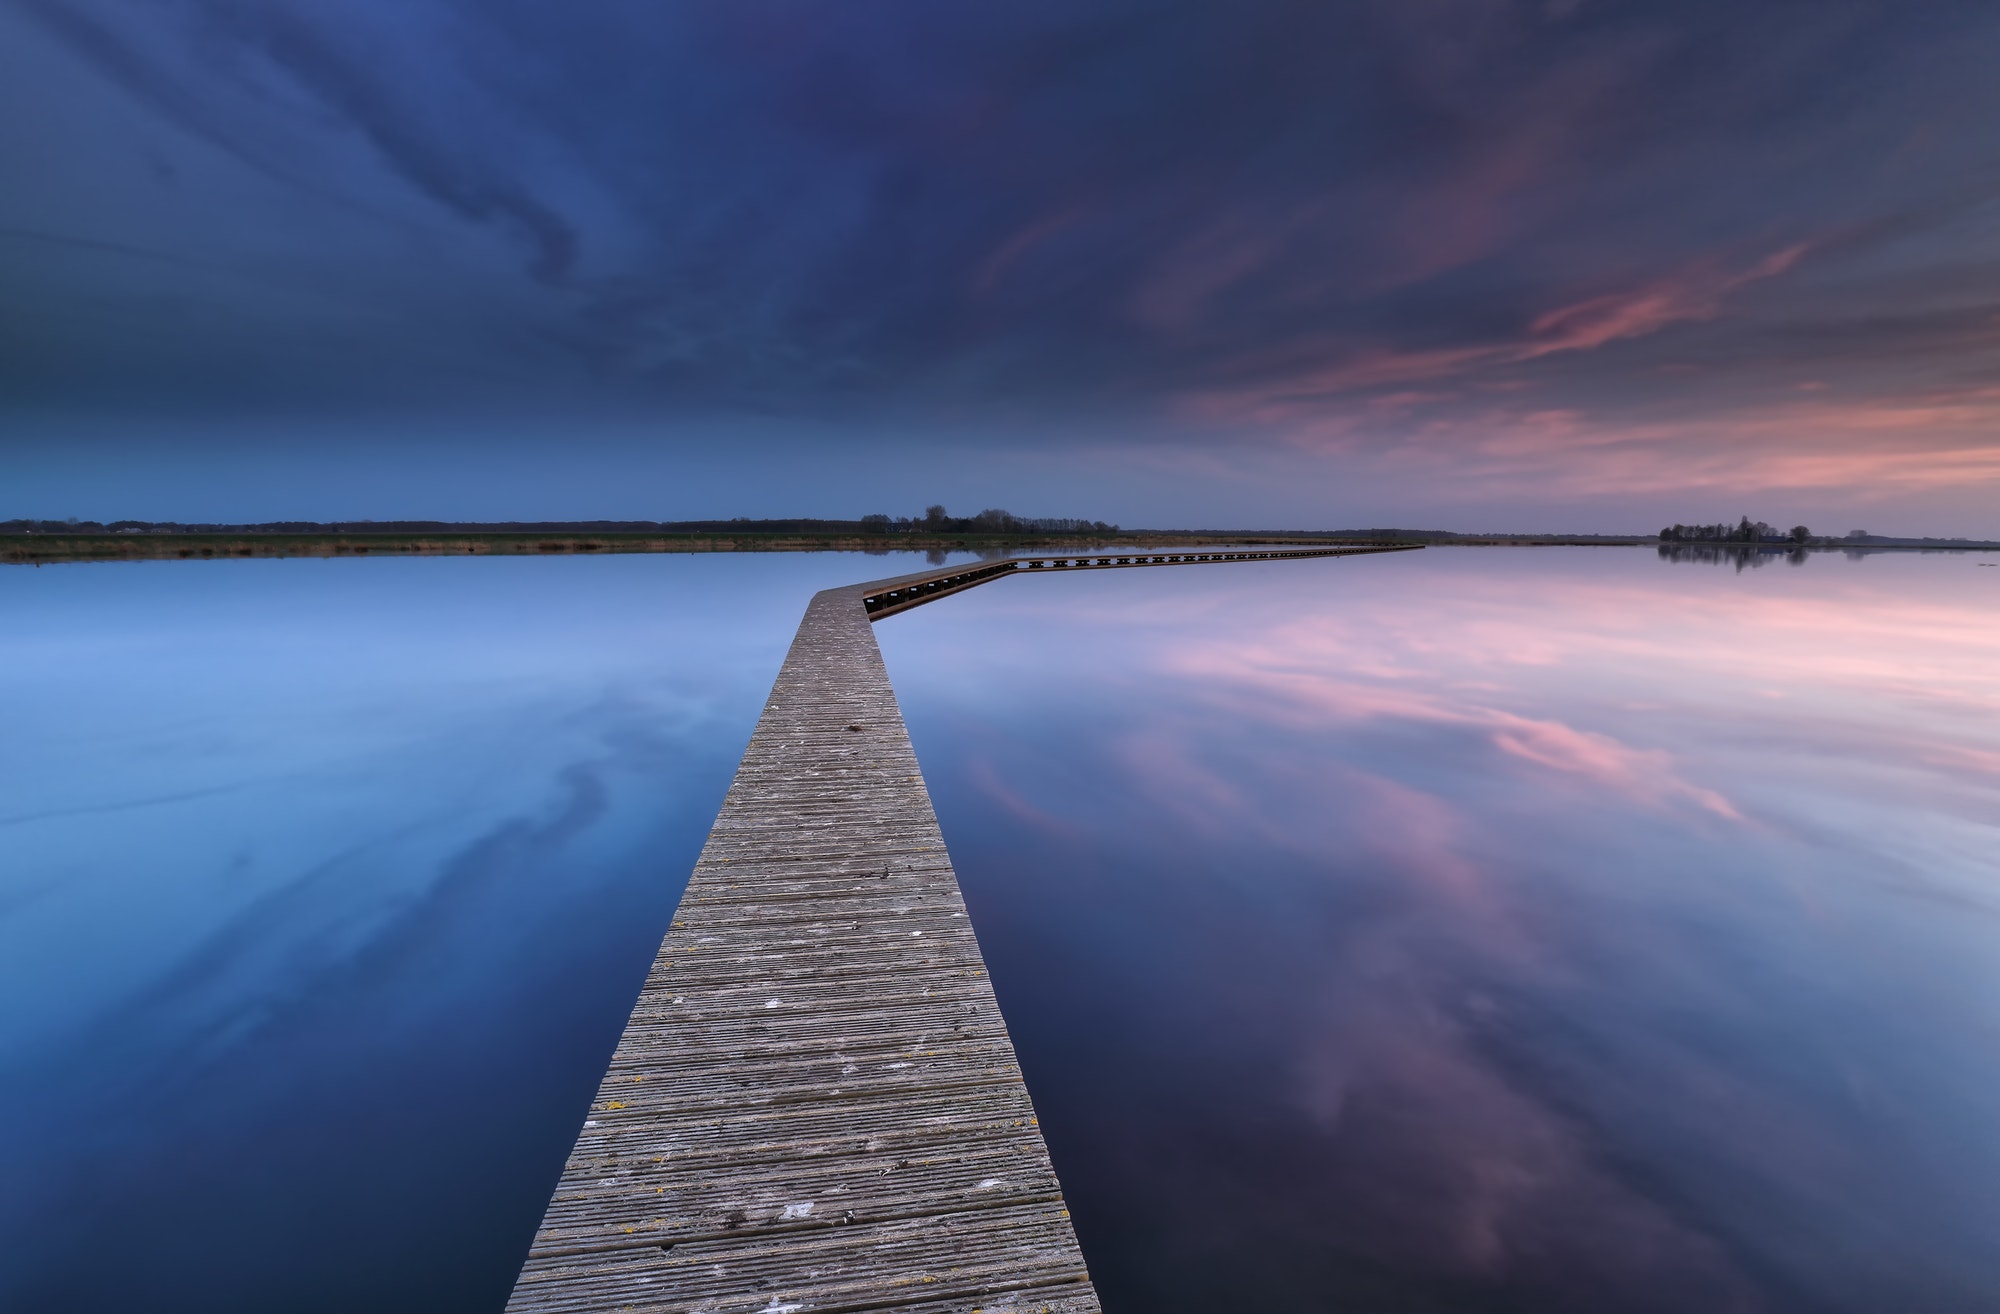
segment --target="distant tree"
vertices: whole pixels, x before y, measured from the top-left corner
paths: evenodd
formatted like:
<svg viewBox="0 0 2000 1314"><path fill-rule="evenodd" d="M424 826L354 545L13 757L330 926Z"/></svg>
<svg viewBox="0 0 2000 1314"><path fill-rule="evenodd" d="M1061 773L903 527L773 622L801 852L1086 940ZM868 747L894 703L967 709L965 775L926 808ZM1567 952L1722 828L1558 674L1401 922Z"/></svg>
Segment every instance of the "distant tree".
<svg viewBox="0 0 2000 1314"><path fill-rule="evenodd" d="M890 517L885 514L869 514L861 517L861 524L864 532L869 533L886 534L889 530L891 522Z"/></svg>
<svg viewBox="0 0 2000 1314"><path fill-rule="evenodd" d="M1790 532L1790 537L1793 542L1800 544L1807 543L1811 537L1811 533L1808 527L1804 525L1795 525Z"/></svg>
<svg viewBox="0 0 2000 1314"><path fill-rule="evenodd" d="M948 517L945 507L940 504L934 504L926 508L924 519L927 526L935 530L943 528Z"/></svg>

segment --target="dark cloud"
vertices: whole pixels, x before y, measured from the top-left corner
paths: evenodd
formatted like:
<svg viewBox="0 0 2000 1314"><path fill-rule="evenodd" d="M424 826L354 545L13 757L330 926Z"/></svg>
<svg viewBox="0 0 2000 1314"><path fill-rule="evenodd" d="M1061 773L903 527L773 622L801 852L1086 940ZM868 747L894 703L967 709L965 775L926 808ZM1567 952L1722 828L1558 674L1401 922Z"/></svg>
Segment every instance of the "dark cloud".
<svg viewBox="0 0 2000 1314"><path fill-rule="evenodd" d="M1992 344L1978 317L2000 303L2000 257L1978 237L1999 185L1988 126L2000 110L2000 14L1984 3L1365 0L1328 4L889 5L809 12L770 3L541 5L519 0L361 0L332 9L295 0L16 0L20 14L122 96L140 135L214 149L311 209L294 242L232 214L217 191L206 236L150 232L146 212L164 186L204 199L186 164L140 164L96 140L73 166L128 206L69 209L75 240L139 246L219 265L256 260L258 293L226 273L176 283L172 311L83 266L12 279L29 256L0 241L0 266L29 302L64 304L12 384L45 404L77 404L78 378L125 380L130 397L225 409L238 397L244 340L256 342L268 395L319 406L353 391L449 404L470 377L554 401L584 388L649 409L879 417L1111 415L1243 433L1356 416L1369 399L1422 386L1467 417L1465 390L1507 383L1536 391L1535 407L1590 405L1612 424L1658 369L1718 351L1784 385L1818 340L1897 390L1913 339L1976 375ZM140 378L166 316L176 343L170 384ZM72 186L26 158L9 162L11 192ZM95 90L44 82L54 129ZM0 204L0 224L50 231L46 214ZM1960 323L1956 338L1897 326Z"/></svg>

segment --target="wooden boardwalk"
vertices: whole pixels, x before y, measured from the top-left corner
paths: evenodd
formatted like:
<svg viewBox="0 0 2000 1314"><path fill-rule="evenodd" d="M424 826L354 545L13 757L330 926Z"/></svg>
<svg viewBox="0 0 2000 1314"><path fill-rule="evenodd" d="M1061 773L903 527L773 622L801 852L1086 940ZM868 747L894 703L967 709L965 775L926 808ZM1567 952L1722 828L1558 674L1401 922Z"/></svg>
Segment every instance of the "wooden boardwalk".
<svg viewBox="0 0 2000 1314"><path fill-rule="evenodd" d="M858 1314L863 1310L1085 1313L1099 1307L872 630L871 620L1015 572L1161 563L1127 556L978 563L822 592L812 600L515 1285L510 1313L621 1310L682 1314ZM1298 555L1344 555L1349 549L1308 549Z"/></svg>

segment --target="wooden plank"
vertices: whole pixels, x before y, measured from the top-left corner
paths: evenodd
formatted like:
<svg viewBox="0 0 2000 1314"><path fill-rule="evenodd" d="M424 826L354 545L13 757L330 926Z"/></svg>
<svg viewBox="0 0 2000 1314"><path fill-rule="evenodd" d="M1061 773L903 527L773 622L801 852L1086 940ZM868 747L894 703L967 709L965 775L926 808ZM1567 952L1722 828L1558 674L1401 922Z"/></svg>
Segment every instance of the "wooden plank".
<svg viewBox="0 0 2000 1314"><path fill-rule="evenodd" d="M688 1311L1045 1310L1082 1314L1099 1308L880 654L858 585L813 598L516 1284L509 1311Z"/></svg>
<svg viewBox="0 0 2000 1314"><path fill-rule="evenodd" d="M1049 556L1024 556L945 567L863 585L864 607L877 620L976 585L1023 572L1130 568L1361 555L1421 549L1421 545L1400 545L1388 547L1346 545L1307 547L1245 547L1167 551L1103 552Z"/></svg>
<svg viewBox="0 0 2000 1314"><path fill-rule="evenodd" d="M1344 547L1026 559L955 566L819 593L811 602L564 1171L507 1307L512 1314L625 1309L666 1314L857 1314L866 1311L1093 1314L1099 1307L870 624L874 620L994 579L1046 571L1341 555L1373 550Z"/></svg>

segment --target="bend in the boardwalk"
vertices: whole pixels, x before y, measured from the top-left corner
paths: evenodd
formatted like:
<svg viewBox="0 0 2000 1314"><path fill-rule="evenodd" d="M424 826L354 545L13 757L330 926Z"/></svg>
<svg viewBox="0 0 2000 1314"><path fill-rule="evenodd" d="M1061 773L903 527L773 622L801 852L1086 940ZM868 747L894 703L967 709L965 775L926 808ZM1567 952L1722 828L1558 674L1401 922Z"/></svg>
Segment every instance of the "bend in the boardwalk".
<svg viewBox="0 0 2000 1314"><path fill-rule="evenodd" d="M1013 559L944 567L813 597L547 1211L507 1308L517 1314L613 1310L714 1314L1009 1311L1079 1314L1099 1308L873 632L871 621L988 581L1033 572L1355 554L1368 548L1319 547Z"/></svg>

